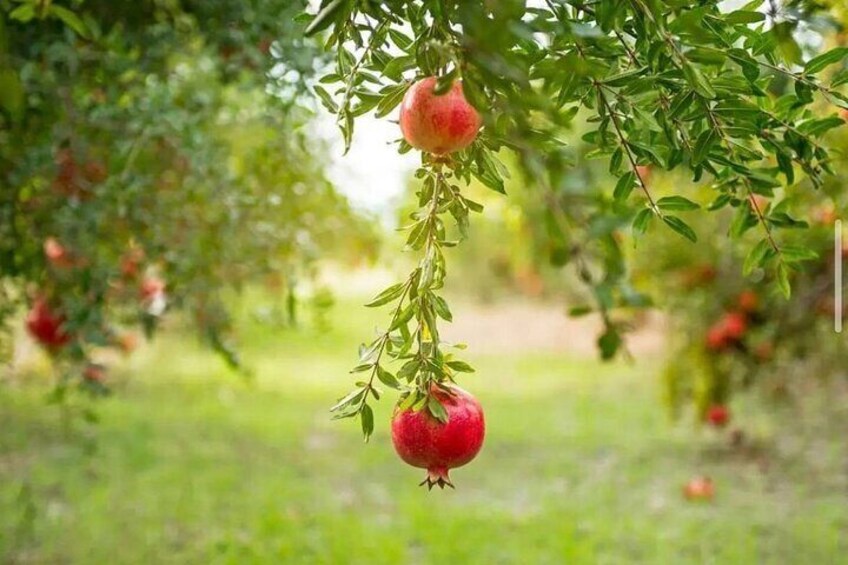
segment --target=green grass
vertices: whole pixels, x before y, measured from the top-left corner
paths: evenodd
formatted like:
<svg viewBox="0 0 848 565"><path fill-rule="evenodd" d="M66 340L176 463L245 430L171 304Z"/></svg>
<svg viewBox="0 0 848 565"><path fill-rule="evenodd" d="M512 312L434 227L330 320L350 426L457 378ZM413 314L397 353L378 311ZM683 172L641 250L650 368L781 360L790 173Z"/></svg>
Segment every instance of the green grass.
<svg viewBox="0 0 848 565"><path fill-rule="evenodd" d="M347 389L355 345L382 316L345 303L331 313L332 330L277 331L251 323L242 332L244 357L258 372L252 385L243 381L189 338L172 331L113 373L116 394L98 404L100 424L63 426L60 411L44 404L44 381L0 386L0 561L15 563L670 563L838 563L848 552L848 451L844 436L848 414L815 388L797 408L781 408L746 398L734 405L736 420L756 441L755 446L736 450L715 434L668 421L660 405L651 358L633 366L548 354L467 355L479 370L462 381L485 405L488 429L485 448L473 464L452 473L457 490L427 492L417 486L424 472L404 465L394 455L388 433L391 400L383 400L377 412L377 433L365 446L353 421L330 422L326 407ZM683 501L681 486L695 474L709 474L717 483L717 498L709 505Z"/></svg>

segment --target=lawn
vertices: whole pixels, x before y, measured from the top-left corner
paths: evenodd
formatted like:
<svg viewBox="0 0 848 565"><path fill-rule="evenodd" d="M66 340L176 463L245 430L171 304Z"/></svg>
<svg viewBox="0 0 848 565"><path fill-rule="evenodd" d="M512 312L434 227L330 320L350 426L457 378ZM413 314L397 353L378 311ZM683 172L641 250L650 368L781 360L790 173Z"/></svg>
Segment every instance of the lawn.
<svg viewBox="0 0 848 565"><path fill-rule="evenodd" d="M330 330L276 330L255 321L244 324L241 350L257 375L248 383L175 327L114 371L115 395L97 404L100 424L64 426L60 410L45 405L46 384L37 377L0 385L0 562L19 563L698 563L837 563L848 554L848 419L844 394L814 387L794 406L782 406L751 396L733 404L736 422L746 430L748 445L734 449L720 434L669 421L660 404L655 359L603 365L592 359L538 351L466 352L478 371L462 381L485 405L488 429L485 447L473 464L452 473L457 489L429 492L417 486L424 472L404 465L394 455L387 427L392 402L385 398L377 412L377 431L369 444L363 444L354 421L330 422L326 408L348 387L356 344L382 316L344 300L330 314ZM713 503L688 503L681 495L682 484L698 473L712 476L718 488Z"/></svg>

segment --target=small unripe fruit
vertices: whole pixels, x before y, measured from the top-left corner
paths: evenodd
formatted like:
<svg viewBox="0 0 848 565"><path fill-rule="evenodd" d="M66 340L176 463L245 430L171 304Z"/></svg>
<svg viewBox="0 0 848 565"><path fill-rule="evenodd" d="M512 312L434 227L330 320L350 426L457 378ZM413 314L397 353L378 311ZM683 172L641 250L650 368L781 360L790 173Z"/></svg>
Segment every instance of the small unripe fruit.
<svg viewBox="0 0 848 565"><path fill-rule="evenodd" d="M460 79L455 81L447 93L439 95L435 94L436 77L427 77L413 84L405 94L400 109L400 125L404 139L413 147L429 153L440 155L448 154L465 148L474 141L482 124L481 115L465 100Z"/></svg>

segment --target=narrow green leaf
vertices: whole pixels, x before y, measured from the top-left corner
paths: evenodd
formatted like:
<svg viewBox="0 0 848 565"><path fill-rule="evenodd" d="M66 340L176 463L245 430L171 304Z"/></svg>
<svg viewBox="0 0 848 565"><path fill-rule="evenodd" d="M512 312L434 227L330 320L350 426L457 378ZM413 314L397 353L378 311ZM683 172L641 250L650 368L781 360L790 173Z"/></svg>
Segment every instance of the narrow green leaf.
<svg viewBox="0 0 848 565"><path fill-rule="evenodd" d="M384 305L396 299L402 295L406 287L406 283L397 283L385 289L369 302L364 305L367 307L376 307Z"/></svg>
<svg viewBox="0 0 848 565"><path fill-rule="evenodd" d="M789 279L789 272L788 267L783 263L779 263L777 271L777 282L780 289L785 298L788 299L791 297L791 285Z"/></svg>
<svg viewBox="0 0 848 565"><path fill-rule="evenodd" d="M657 201L657 206L664 211L688 211L700 209L700 205L682 196L669 196L661 198Z"/></svg>
<svg viewBox="0 0 848 565"><path fill-rule="evenodd" d="M374 430L374 417L372 409L368 404L364 404L360 415L361 419L361 425L365 442L368 442Z"/></svg>
<svg viewBox="0 0 848 565"><path fill-rule="evenodd" d="M697 235L691 227L678 217L666 215L662 217L664 222L673 230L679 234L693 242L697 242Z"/></svg>
<svg viewBox="0 0 848 565"><path fill-rule="evenodd" d="M764 238L755 246L751 249L746 258L743 267L743 275L748 276L757 268L762 266L769 255L769 252L773 250L768 239Z"/></svg>
<svg viewBox="0 0 848 565"><path fill-rule="evenodd" d="M322 9L318 13L303 32L307 37L315 34L329 27L333 22L335 17L340 9L345 6L348 0L333 0Z"/></svg>
<svg viewBox="0 0 848 565"><path fill-rule="evenodd" d="M435 396L430 395L427 405L428 410L432 416L444 424L448 422L448 415L445 409Z"/></svg>
<svg viewBox="0 0 848 565"><path fill-rule="evenodd" d="M635 186L636 176L633 171L628 171L619 178L614 190L613 196L616 201L625 201L631 193Z"/></svg>

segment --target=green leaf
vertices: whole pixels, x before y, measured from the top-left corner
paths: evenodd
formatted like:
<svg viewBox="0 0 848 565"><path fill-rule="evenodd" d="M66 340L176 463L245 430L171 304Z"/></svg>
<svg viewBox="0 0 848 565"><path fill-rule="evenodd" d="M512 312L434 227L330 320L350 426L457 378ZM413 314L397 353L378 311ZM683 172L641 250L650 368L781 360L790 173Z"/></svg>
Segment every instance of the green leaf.
<svg viewBox="0 0 848 565"><path fill-rule="evenodd" d="M804 74L813 74L817 73L830 65L838 63L848 56L848 47L837 47L815 57L806 63L804 70Z"/></svg>
<svg viewBox="0 0 848 565"><path fill-rule="evenodd" d="M402 295L406 287L406 283L397 283L385 289L364 306L369 307L376 307L384 305L396 299Z"/></svg>
<svg viewBox="0 0 848 565"><path fill-rule="evenodd" d="M447 303L441 296L433 295L433 304L437 315L448 322L452 322L452 314Z"/></svg>
<svg viewBox="0 0 848 565"><path fill-rule="evenodd" d="M777 282L780 289L785 298L788 299L791 297L791 285L789 279L789 272L788 268L785 263L779 263L777 271Z"/></svg>
<svg viewBox="0 0 848 565"><path fill-rule="evenodd" d="M678 217L666 215L662 217L663 221L673 230L679 234L693 242L697 242L697 235L691 227Z"/></svg>
<svg viewBox="0 0 848 565"><path fill-rule="evenodd" d="M702 163L707 158L712 147L718 139L718 135L714 129L710 128L700 134L696 142L693 152L692 159L693 163L697 165Z"/></svg>
<svg viewBox="0 0 848 565"><path fill-rule="evenodd" d="M613 358L621 345L622 341L620 334L614 328L609 327L599 338L597 343L603 360L609 360Z"/></svg>
<svg viewBox="0 0 848 565"><path fill-rule="evenodd" d="M789 263L795 263L817 259L819 256L817 252L806 247L785 245L781 247L781 256L783 260Z"/></svg>
<svg viewBox="0 0 848 565"><path fill-rule="evenodd" d="M590 313L594 310L589 306L583 305L585 306L579 306L573 307L569 309L568 314L571 317L581 317Z"/></svg>
<svg viewBox="0 0 848 565"><path fill-rule="evenodd" d="M390 113L395 107L400 104L409 86L406 82L391 88L384 93L383 97L377 105L376 110L375 117L380 118L384 117Z"/></svg>
<svg viewBox="0 0 848 565"><path fill-rule="evenodd" d="M341 9L347 4L347 0L333 0L321 10L317 14L307 27L304 32L307 37L315 34L325 29L331 25Z"/></svg>
<svg viewBox="0 0 848 565"><path fill-rule="evenodd" d="M683 66L683 71L686 79L695 91L704 98L711 99L716 98L716 92L705 75L693 64L686 62Z"/></svg>
<svg viewBox="0 0 848 565"><path fill-rule="evenodd" d="M635 215L632 225L633 230L638 234L642 234L646 233L649 224L654 214L653 209L645 208Z"/></svg>
<svg viewBox="0 0 848 565"><path fill-rule="evenodd" d="M395 377L388 371L384 369L378 365L376 371L377 369L377 377L382 383L388 387L399 391L402 387Z"/></svg>
<svg viewBox="0 0 848 565"><path fill-rule="evenodd" d="M80 36L86 39L90 39L90 33L85 24L75 13L65 7L54 4L51 4L49 10L50 13L63 21L66 25L72 29Z"/></svg>
<svg viewBox="0 0 848 565"><path fill-rule="evenodd" d="M474 373L475 369L468 364L462 361L457 360L453 360L446 363L449 367L455 371L459 372L470 373Z"/></svg>
<svg viewBox="0 0 848 565"><path fill-rule="evenodd" d="M332 97L326 89L318 85L314 85L313 89L320 99L327 110L334 114L338 113L339 109Z"/></svg>
<svg viewBox="0 0 848 565"><path fill-rule="evenodd" d="M619 178L614 190L613 196L616 201L625 201L631 193L635 186L636 176L633 171L628 171Z"/></svg>
<svg viewBox="0 0 848 565"><path fill-rule="evenodd" d="M748 253L743 266L743 275L747 277L757 268L762 266L765 262L774 252L768 239L764 238Z"/></svg>
<svg viewBox="0 0 848 565"><path fill-rule="evenodd" d="M360 416L361 420L361 425L365 441L367 443L374 430L374 417L372 409L368 404L364 404L362 408Z"/></svg>
<svg viewBox="0 0 848 565"><path fill-rule="evenodd" d="M748 24L760 22L765 20L765 14L761 12L742 10L737 10L724 16L724 22L731 24Z"/></svg>
<svg viewBox="0 0 848 565"><path fill-rule="evenodd" d="M431 395L428 400L427 405L428 410L432 416L444 424L448 422L448 415L445 409L435 396Z"/></svg>
<svg viewBox="0 0 848 565"><path fill-rule="evenodd" d="M13 120L17 120L23 115L25 99L23 87L17 72L11 69L0 69L0 108L4 108Z"/></svg>
<svg viewBox="0 0 848 565"><path fill-rule="evenodd" d="M657 206L664 211L688 211L700 209L700 205L682 196L669 196L658 199Z"/></svg>

